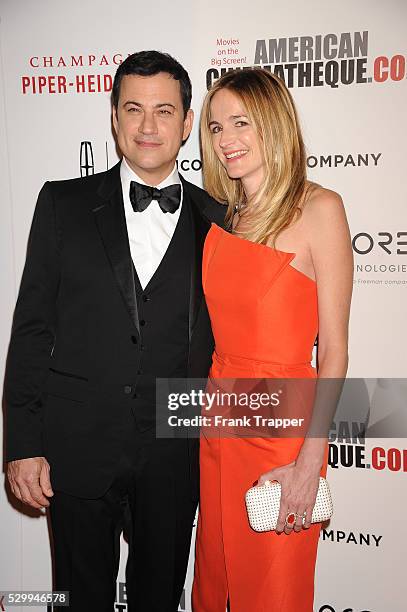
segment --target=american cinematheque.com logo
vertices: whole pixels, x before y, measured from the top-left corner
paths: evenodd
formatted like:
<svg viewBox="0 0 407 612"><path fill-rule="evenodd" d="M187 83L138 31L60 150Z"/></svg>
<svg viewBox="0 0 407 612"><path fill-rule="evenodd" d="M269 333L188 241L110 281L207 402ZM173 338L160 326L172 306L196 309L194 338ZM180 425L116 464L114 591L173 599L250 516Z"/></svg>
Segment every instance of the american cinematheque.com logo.
<svg viewBox="0 0 407 612"><path fill-rule="evenodd" d="M373 470L378 473L397 474L407 474L407 418L405 408L405 399L407 391L407 379L399 378L368 379L358 378L348 378L345 382L335 415L330 427L328 437L329 447L328 464L333 469L351 469Z"/></svg>
<svg viewBox="0 0 407 612"><path fill-rule="evenodd" d="M217 38L216 49L210 60L211 67L206 71L206 83L208 90L215 80L228 71L246 68L260 67L270 71L282 78L288 87L319 87L326 86L334 88L344 85L379 83L390 81L398 82L406 78L406 59L404 55L396 54L390 57L383 55L375 57L369 65L369 31L357 31L353 32L332 33L281 38L259 39L255 41L252 59L241 51L241 42L239 38Z"/></svg>

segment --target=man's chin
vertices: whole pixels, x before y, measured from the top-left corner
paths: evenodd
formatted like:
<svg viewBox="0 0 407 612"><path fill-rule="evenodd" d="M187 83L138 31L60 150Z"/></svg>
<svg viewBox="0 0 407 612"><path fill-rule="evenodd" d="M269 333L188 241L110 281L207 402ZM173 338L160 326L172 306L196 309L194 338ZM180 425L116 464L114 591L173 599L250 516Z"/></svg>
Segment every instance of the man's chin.
<svg viewBox="0 0 407 612"><path fill-rule="evenodd" d="M152 159L152 158L140 160L130 159L125 155L128 164L131 168L140 178L149 177L156 179L155 174L160 181L168 174L170 174L175 164L175 160Z"/></svg>

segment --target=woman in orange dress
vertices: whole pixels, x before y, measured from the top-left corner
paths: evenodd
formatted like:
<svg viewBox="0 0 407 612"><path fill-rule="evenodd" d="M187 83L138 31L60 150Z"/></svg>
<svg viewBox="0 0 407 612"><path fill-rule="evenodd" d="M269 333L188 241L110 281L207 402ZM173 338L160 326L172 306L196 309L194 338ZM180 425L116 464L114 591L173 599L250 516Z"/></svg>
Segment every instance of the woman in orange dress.
<svg viewBox="0 0 407 612"><path fill-rule="evenodd" d="M353 266L351 243L342 200L337 194L307 181L305 151L293 101L283 82L267 71L255 69L231 72L222 77L206 95L201 118L201 133L205 187L214 198L227 205L226 230L213 224L206 238L203 265L203 285L215 339L215 348L210 375L211 379L272 378L308 379L344 377L347 369L347 337ZM327 443L324 437L222 437L201 435L201 494L196 549L193 612L224 612L228 604L231 612L313 612L314 574L320 525L310 523L320 475L325 475ZM277 530L258 534L249 527L244 498L245 493L257 480L260 487L267 480L278 480L283 488ZM311 366L312 350L318 334L318 372Z"/></svg>

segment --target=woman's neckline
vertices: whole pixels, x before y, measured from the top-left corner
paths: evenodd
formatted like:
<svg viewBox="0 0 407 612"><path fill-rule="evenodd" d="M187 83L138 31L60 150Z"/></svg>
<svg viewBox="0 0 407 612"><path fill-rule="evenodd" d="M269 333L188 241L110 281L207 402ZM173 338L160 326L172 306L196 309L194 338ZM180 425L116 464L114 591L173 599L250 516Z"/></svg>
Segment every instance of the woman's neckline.
<svg viewBox="0 0 407 612"><path fill-rule="evenodd" d="M284 255L291 256L288 266L290 268L315 285L316 285L316 280L312 278L291 264L291 263L296 256L296 252L291 252L283 251L272 246L259 243L248 240L244 238L240 238L237 234L226 230L220 226L213 222L211 222L211 226L214 226L224 234L246 243L250 244L256 247L260 247L264 249L268 249L269 251Z"/></svg>

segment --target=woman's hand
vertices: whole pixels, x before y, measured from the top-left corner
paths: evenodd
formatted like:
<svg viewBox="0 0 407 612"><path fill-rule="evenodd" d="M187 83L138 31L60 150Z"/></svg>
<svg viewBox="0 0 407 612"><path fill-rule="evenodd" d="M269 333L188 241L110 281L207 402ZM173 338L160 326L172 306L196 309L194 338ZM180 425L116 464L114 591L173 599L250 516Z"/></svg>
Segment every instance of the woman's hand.
<svg viewBox="0 0 407 612"><path fill-rule="evenodd" d="M281 485L282 491L279 516L276 528L276 532L280 534L284 531L288 536L293 530L298 532L305 528L309 528L311 524L311 519L319 484L320 470L315 468L304 465L300 466L293 462L279 467L261 475L258 481L258 485L263 485L267 480L272 481L278 481ZM286 524L286 516L291 513L297 514L296 521L291 524ZM306 517L303 523L303 516Z"/></svg>

